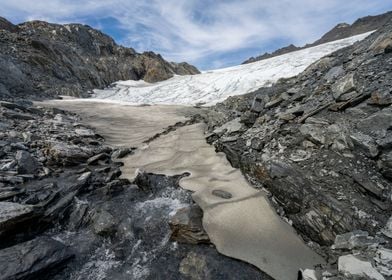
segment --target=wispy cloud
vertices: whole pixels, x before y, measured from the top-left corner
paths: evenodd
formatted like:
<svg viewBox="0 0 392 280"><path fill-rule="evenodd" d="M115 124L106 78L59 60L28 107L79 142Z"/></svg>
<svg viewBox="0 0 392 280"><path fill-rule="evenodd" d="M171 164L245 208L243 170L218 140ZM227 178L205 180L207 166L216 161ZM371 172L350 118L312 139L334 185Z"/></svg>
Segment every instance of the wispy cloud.
<svg viewBox="0 0 392 280"><path fill-rule="evenodd" d="M38 19L61 23L68 22L80 22L90 24L96 27L101 27L99 19L112 18L116 20L116 28L123 30L119 39L122 44L133 47L140 51L151 50L161 53L165 58L176 61L186 60L200 65L207 68L222 64L225 54L230 54L231 62L238 63L246 57L250 51L262 51L277 47L269 42L290 42L301 45L314 40L338 22L345 21L351 21L358 17L367 15L380 13L392 8L392 2L388 1L360 0L282 0L278 1L236 0L217 1L211 0L149 0L145 1L109 0L104 1L92 0L83 1L69 0L53 0L49 1L39 0L3 0L0 6L0 13L13 21L20 21ZM237 53L237 61L233 61L233 53Z"/></svg>

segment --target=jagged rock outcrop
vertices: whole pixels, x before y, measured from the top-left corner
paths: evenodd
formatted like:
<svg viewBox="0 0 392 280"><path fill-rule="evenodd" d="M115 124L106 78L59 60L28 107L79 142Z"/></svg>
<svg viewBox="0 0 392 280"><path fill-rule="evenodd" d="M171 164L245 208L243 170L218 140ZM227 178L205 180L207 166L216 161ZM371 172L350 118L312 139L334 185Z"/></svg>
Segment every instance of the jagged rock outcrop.
<svg viewBox="0 0 392 280"><path fill-rule="evenodd" d="M88 26L79 24L70 24L62 25L49 23L41 21L33 21L15 25L0 17L0 99L5 99L27 97L51 97L59 95L69 95L78 96L85 95L88 90L96 88L103 88L118 80L136 80L143 79L148 82L156 82L171 78L174 74L183 75L200 73L195 67L186 63L171 63L166 61L158 54L152 52L138 53L132 49L117 45L112 38Z"/></svg>
<svg viewBox="0 0 392 280"><path fill-rule="evenodd" d="M392 12L388 12L383 14L374 16L367 16L356 20L353 24L341 23L337 25L321 37L321 38L310 44L306 44L306 45L302 47L298 47L292 44L288 45L290 46L283 47L271 53L266 52L262 55L256 57L252 57L243 62L242 64L250 63L277 56L299 50L334 41L365 33L371 31L376 30L380 28L390 20L392 19Z"/></svg>
<svg viewBox="0 0 392 280"><path fill-rule="evenodd" d="M362 41L323 58L296 77L289 79L283 79L270 88L262 88L255 92L244 96L230 98L226 101L216 106L207 119L212 133L208 140L219 150L225 152L233 166L241 168L254 182L264 187L272 194L295 228L306 238L328 246L333 242L336 235L360 229L376 235L381 230L391 215L392 164L391 157L392 105L391 107L392 56L388 49L392 42L392 22ZM229 123L237 123L234 129L230 129Z"/></svg>
<svg viewBox="0 0 392 280"><path fill-rule="evenodd" d="M300 48L302 47L298 47L292 44L289 45L278 49L277 50L270 53L266 52L263 54L255 57L251 57L243 62L242 64L245 64L254 62L270 58L288 53L302 49Z"/></svg>
<svg viewBox="0 0 392 280"><path fill-rule="evenodd" d="M1 279L9 280L10 279L33 279L40 274L44 274L52 269L56 268L74 256L68 248L58 241L49 238L39 237L39 238L16 245L0 251L0 258L3 260L0 263L0 267L2 272Z"/></svg>
<svg viewBox="0 0 392 280"><path fill-rule="evenodd" d="M20 29L18 27L10 22L6 19L2 17L0 17L0 29L9 31L10 32L16 32Z"/></svg>
<svg viewBox="0 0 392 280"><path fill-rule="evenodd" d="M288 79L281 79L274 85L243 96L232 97L214 107L206 118L211 133L207 139L220 151L224 152L234 167L239 167L253 184L267 190L278 212L282 214L306 240L315 242L323 246L322 253L329 255L328 259L334 268L328 275L343 277L349 273L364 276L376 267L381 280L391 275L391 267L377 264L377 247L384 252L390 250L390 229L392 182L392 105L391 99L392 63L392 21L362 41L336 52L317 61L298 76ZM336 268L337 258L352 251L366 266L359 271L353 263L343 263L343 257ZM383 263L390 263L390 257L386 258Z"/></svg>
<svg viewBox="0 0 392 280"><path fill-rule="evenodd" d="M345 38L360 34L381 28L385 24L392 19L392 12L388 12L383 14L374 16L368 16L361 18L357 19L353 24L341 23L337 25L312 44L312 45L316 45L325 43Z"/></svg>

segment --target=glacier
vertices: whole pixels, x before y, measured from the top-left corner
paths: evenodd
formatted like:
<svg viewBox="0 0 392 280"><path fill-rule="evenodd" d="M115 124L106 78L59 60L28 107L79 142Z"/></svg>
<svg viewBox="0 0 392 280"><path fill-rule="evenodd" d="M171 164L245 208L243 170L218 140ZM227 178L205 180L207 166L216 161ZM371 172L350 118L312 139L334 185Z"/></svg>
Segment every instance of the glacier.
<svg viewBox="0 0 392 280"><path fill-rule="evenodd" d="M102 90L94 90L93 98L97 101L106 102L125 102L135 105L145 104L188 105L194 105L198 104L207 105L213 105L224 100L230 96L245 94L264 86L269 86L281 78L286 78L294 76L305 70L309 65L323 57L337 50L348 46L363 39L373 32L366 33L286 54L253 63L203 72L197 75L175 76L167 80L156 83L148 83L141 80L137 81L119 81L113 84L109 88Z"/></svg>

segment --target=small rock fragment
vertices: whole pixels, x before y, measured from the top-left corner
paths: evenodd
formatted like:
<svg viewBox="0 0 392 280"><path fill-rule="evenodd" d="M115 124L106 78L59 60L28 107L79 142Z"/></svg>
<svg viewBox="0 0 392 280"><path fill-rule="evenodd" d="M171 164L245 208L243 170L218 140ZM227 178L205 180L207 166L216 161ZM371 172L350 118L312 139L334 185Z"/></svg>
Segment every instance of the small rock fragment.
<svg viewBox="0 0 392 280"><path fill-rule="evenodd" d="M385 278L374 268L370 262L360 260L356 256L352 255L347 255L339 257L338 262L338 268L339 272L343 273L347 277L363 277L367 279L378 280L385 280Z"/></svg>
<svg viewBox="0 0 392 280"><path fill-rule="evenodd" d="M314 124L302 124L299 130L307 139L316 144L321 144L319 145L325 144L326 140L325 133L322 125Z"/></svg>
<svg viewBox="0 0 392 280"><path fill-rule="evenodd" d="M29 152L23 150L19 150L16 154L15 158L18 164L18 172L22 174L33 174L37 171L38 167L38 163L36 159L34 157L33 158Z"/></svg>
<svg viewBox="0 0 392 280"><path fill-rule="evenodd" d="M34 279L38 273L52 269L60 265L72 257L73 255L69 248L58 241L45 237L41 237L7 248L0 251L0 257L1 261L0 263L1 279Z"/></svg>
<svg viewBox="0 0 392 280"><path fill-rule="evenodd" d="M80 136L85 137L91 137L95 136L95 134L93 130L89 129L77 128L79 129L75 129L75 133Z"/></svg>
<svg viewBox="0 0 392 280"><path fill-rule="evenodd" d="M220 190L214 190L213 189L212 194L216 196L224 199L228 199L232 198L232 194L226 191Z"/></svg>
<svg viewBox="0 0 392 280"><path fill-rule="evenodd" d="M376 263L376 267L381 274L388 277L392 276L392 250L384 248L379 248L376 252L374 259Z"/></svg>
<svg viewBox="0 0 392 280"><path fill-rule="evenodd" d="M379 152L377 146L377 145L373 139L373 138L360 132L353 134L350 137L354 144L354 146L356 146L362 150L365 154L367 156L373 158L377 156Z"/></svg>
<svg viewBox="0 0 392 280"><path fill-rule="evenodd" d="M110 236L114 234L116 230L116 224L117 226L116 220L110 213L105 210L99 210L99 211L95 213L92 219L93 221L93 229L96 234L103 236Z"/></svg>
<svg viewBox="0 0 392 280"><path fill-rule="evenodd" d="M377 240L376 240L372 237L369 236L368 232L359 230L355 231L336 236L335 241L333 247L335 249L348 249L350 250L356 248L363 248L373 244L377 244Z"/></svg>
<svg viewBox="0 0 392 280"><path fill-rule="evenodd" d="M88 159L87 162L88 165L93 165L98 164L99 161L104 161L108 159L109 157L109 155L105 153L101 153L99 154L94 156Z"/></svg>
<svg viewBox="0 0 392 280"><path fill-rule="evenodd" d="M178 210L175 215L170 218L169 223L171 230L172 230L171 239L183 243L197 244L202 243L209 243L209 238L203 227L202 222L203 213L199 206L193 204L192 206L184 208Z"/></svg>
<svg viewBox="0 0 392 280"><path fill-rule="evenodd" d="M384 228L383 228L381 232L386 236L390 238L392 238L392 215L387 222Z"/></svg>
<svg viewBox="0 0 392 280"><path fill-rule="evenodd" d="M387 106L392 104L392 94L388 91L377 91L373 93L372 94L370 100L369 99L368 104L383 106Z"/></svg>
<svg viewBox="0 0 392 280"><path fill-rule="evenodd" d="M17 226L25 223L33 217L34 211L33 206L24 205L16 203L8 202L0 202L0 237L4 233L13 230Z"/></svg>
<svg viewBox="0 0 392 280"><path fill-rule="evenodd" d="M355 87L354 74L350 74L338 80L332 87L332 92L335 99L337 99L342 95L348 92L355 90Z"/></svg>
<svg viewBox="0 0 392 280"><path fill-rule="evenodd" d="M208 274L207 263L205 257L194 252L189 252L191 253L188 253L187 257L182 260L180 264L179 270L181 274L192 280L196 280L209 279Z"/></svg>
<svg viewBox="0 0 392 280"><path fill-rule="evenodd" d="M116 150L112 153L111 158L113 159L111 160L119 159L124 157L133 151L131 150L133 149L125 148L121 148Z"/></svg>

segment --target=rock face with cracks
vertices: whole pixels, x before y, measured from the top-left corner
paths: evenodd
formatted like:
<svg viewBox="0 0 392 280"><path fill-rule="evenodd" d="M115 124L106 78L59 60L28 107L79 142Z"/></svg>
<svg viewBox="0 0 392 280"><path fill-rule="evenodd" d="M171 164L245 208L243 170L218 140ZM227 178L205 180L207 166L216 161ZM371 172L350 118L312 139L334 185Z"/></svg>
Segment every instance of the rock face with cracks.
<svg viewBox="0 0 392 280"><path fill-rule="evenodd" d="M99 31L86 25L76 24L68 24L62 25L49 23L42 21L33 21L14 25L0 17L0 98L9 100L28 97L36 99L41 98L54 97L59 95L86 96L88 91L97 88L103 88L118 80L144 80L151 83L168 79L176 75L188 75L200 73L195 67L186 63L175 63L166 61L158 54L151 52L138 53L133 49L117 45L113 39Z"/></svg>
<svg viewBox="0 0 392 280"><path fill-rule="evenodd" d="M324 252L331 260L344 253L339 250L332 252L330 247L339 236L360 230L367 233L361 239L356 237L351 245L367 240L371 243L380 238L386 238L387 242L374 242L389 249L392 186L391 175L391 150L392 108L390 103L392 58L389 47L392 43L392 21L360 42L322 58L296 77L281 80L271 87L260 89L250 94L230 98L212 108L205 118L210 132L208 141L225 154L233 166L240 168L252 183L267 190L277 211L284 217L289 220L305 240L315 242L325 247ZM359 258L374 266L374 253L370 246L361 246ZM231 124L238 120L242 124L233 130Z"/></svg>
<svg viewBox="0 0 392 280"><path fill-rule="evenodd" d="M387 23L392 19L392 12L388 12L380 15L373 16L369 16L358 19L353 24L341 23L337 25L332 29L322 36L321 38L310 44L306 44L306 45L302 47L298 47L292 44L285 47L279 49L271 53L265 53L262 55L250 58L242 63L245 64L254 62L288 53L315 46L329 42L349 37L367 32L376 30L380 28Z"/></svg>

